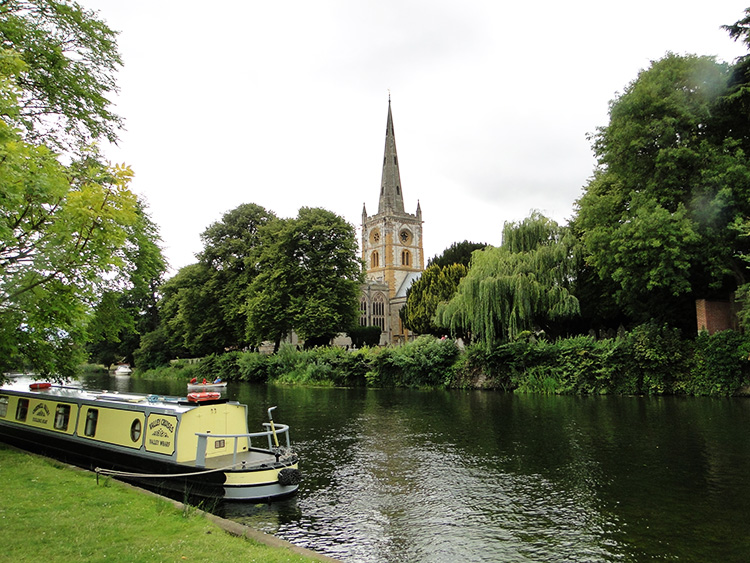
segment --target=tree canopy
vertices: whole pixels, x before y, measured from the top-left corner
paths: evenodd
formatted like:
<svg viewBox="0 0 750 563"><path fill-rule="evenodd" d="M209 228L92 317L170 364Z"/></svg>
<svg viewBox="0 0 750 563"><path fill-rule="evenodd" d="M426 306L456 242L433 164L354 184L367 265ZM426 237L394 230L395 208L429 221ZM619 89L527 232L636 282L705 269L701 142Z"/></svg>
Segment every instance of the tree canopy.
<svg viewBox="0 0 750 563"><path fill-rule="evenodd" d="M466 241L454 243L449 247L440 255L429 260L428 265L447 266L454 264L460 264L468 268L472 254L476 250L480 250L489 245L482 243L477 243L464 240Z"/></svg>
<svg viewBox="0 0 750 563"><path fill-rule="evenodd" d="M585 246L587 261L603 279L612 279L616 285L616 301L638 322L652 318L686 327L694 323L694 298L726 297L746 280L747 267L742 258L750 249L742 227L750 216L750 169L743 146L747 139L730 138L724 125L727 93L732 68L710 57L667 55L639 75L610 106L610 124L600 129L593 140L599 166L579 202L575 224Z"/></svg>
<svg viewBox="0 0 750 563"><path fill-rule="evenodd" d="M93 362L108 365L118 361L124 361L132 365L134 361L133 353L140 345L140 338L159 326L158 301L167 265L159 243L160 237L158 228L149 217L144 203L139 201L137 205L137 217L135 223L126 228L128 234L126 242L121 252L125 265L122 269L122 275L115 280L116 287L104 293L96 305L88 325L89 340L88 351Z"/></svg>
<svg viewBox="0 0 750 563"><path fill-rule="evenodd" d="M446 329L434 323L434 318L439 304L450 300L455 294L461 280L467 275L468 267L461 263L454 263L442 266L435 264L429 265L422 273L419 279L413 282L406 294L406 303L400 311L400 316L406 328L418 334L429 334L440 336L446 333Z"/></svg>
<svg viewBox="0 0 750 563"><path fill-rule="evenodd" d="M0 202L0 373L29 367L45 375L70 376L82 359L89 310L122 273L129 230L139 220L136 198L127 188L133 172L127 167L103 165L95 147L82 148L84 142L116 130L120 122L109 111L101 93L111 90L114 78L110 74L118 57L114 43L101 43L108 35L102 23L72 3L43 1L5 2L0 7L0 36L4 40L0 55ZM52 149L76 145L75 156L68 155L66 165ZM90 40L98 43L96 59L88 59L83 44Z"/></svg>
<svg viewBox="0 0 750 563"><path fill-rule="evenodd" d="M297 218L277 221L263 230L264 243L260 272L253 282L252 295L247 302L248 320L248 333L252 341L257 344L264 340L272 340L277 348L281 339L292 330L296 331L305 341L326 344L337 334L348 330L358 318L358 294L362 276L362 266L357 256L357 244L354 228L343 219L331 212L320 208L300 208Z"/></svg>
<svg viewBox="0 0 750 563"><path fill-rule="evenodd" d="M358 258L354 227L332 212L317 208L300 208L297 218L283 219L256 204L243 204L223 215L222 219L209 226L201 236L205 248L198 254L199 262L183 268L162 286L159 308L162 325L146 338L137 355L148 362L163 360L165 348L170 357L198 357L227 350L258 346L265 341L273 341L276 346L293 330L307 343L327 344L337 333L348 331L358 317L358 295L362 269Z"/></svg>
<svg viewBox="0 0 750 563"><path fill-rule="evenodd" d="M92 11L84 9L77 3L64 0L4 0L0 5L0 43L2 47L2 57L17 56L21 64L17 72L10 77L17 93L17 104L13 112L3 116L6 122L18 130L26 141L36 144L43 144L54 150L79 150L100 139L115 142L122 123L122 119L111 110L109 97L117 91L115 74L122 63L116 44L116 34Z"/></svg>
<svg viewBox="0 0 750 563"><path fill-rule="evenodd" d="M489 347L501 342L515 339L522 331L545 329L552 320L577 315L580 309L578 301L569 290L572 278L576 270L574 255L575 240L566 229L535 211L530 217L518 223L505 223L502 247L490 247L474 252L470 268L450 303L437 305L436 323L451 330L452 334L466 334Z"/></svg>

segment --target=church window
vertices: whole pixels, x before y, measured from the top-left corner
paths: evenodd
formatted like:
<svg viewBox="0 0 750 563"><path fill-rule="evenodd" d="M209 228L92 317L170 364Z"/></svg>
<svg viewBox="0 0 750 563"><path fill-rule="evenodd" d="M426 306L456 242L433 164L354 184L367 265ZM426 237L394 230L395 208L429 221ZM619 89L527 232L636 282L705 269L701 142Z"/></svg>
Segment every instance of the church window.
<svg viewBox="0 0 750 563"><path fill-rule="evenodd" d="M376 251L374 251L371 256L371 268L375 268L379 267L379 253Z"/></svg>
<svg viewBox="0 0 750 563"><path fill-rule="evenodd" d="M402 265L406 266L410 266L411 264L411 259L410 252L407 250L403 250L401 255L402 259Z"/></svg>
<svg viewBox="0 0 750 563"><path fill-rule="evenodd" d="M359 322L360 326L368 326L367 313L367 302L366 297L362 296L360 299L360 317Z"/></svg>
<svg viewBox="0 0 750 563"><path fill-rule="evenodd" d="M397 165L398 165L397 156L398 155L394 155L394 164Z"/></svg>
<svg viewBox="0 0 750 563"><path fill-rule="evenodd" d="M373 298L372 311L372 324L379 327L383 332L385 329L385 300L382 294L378 294Z"/></svg>
<svg viewBox="0 0 750 563"><path fill-rule="evenodd" d="M400 188L397 184L396 189L396 193L399 194L400 194Z"/></svg>

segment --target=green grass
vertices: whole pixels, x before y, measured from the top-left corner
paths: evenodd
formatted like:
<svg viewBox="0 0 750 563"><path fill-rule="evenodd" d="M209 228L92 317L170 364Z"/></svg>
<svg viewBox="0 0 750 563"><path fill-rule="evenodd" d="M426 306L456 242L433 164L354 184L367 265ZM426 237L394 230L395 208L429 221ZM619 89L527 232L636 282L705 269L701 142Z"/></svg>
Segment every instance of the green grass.
<svg viewBox="0 0 750 563"><path fill-rule="evenodd" d="M2 535L0 561L27 562L93 561L176 562L302 562L314 560L295 553L288 549L264 545L254 540L230 535L208 519L199 510L180 509L168 500L143 493L112 480L100 478L98 485L94 474L75 470L63 464L16 450L0 444L0 528Z"/></svg>

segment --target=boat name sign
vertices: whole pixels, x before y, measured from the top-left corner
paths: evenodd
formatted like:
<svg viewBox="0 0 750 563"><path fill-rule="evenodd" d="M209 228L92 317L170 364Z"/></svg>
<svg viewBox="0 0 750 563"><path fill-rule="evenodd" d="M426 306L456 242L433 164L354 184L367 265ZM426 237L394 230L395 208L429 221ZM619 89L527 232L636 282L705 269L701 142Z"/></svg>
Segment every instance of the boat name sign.
<svg viewBox="0 0 750 563"><path fill-rule="evenodd" d="M34 408L32 412L32 420L33 422L45 425L47 424L50 415L50 411L48 407L45 403L38 403Z"/></svg>
<svg viewBox="0 0 750 563"><path fill-rule="evenodd" d="M174 450L174 433L176 420L171 420L166 417L160 417L149 421L147 437L147 450L152 451L171 454Z"/></svg>

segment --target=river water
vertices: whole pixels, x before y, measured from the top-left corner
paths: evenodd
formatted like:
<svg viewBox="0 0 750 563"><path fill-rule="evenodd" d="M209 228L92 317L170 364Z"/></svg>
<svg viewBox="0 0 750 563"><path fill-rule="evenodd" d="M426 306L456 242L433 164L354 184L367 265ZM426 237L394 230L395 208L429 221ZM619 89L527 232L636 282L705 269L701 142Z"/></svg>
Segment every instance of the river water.
<svg viewBox="0 0 750 563"><path fill-rule="evenodd" d="M346 562L539 562L750 561L750 439L750 399L535 396L479 391L332 389L263 386L229 383L228 396L248 405L251 432L265 421L265 408L276 405L274 420L290 425L304 480L296 498L268 505L232 503L217 508L222 515ZM183 385L132 380L132 391L184 394Z"/></svg>

